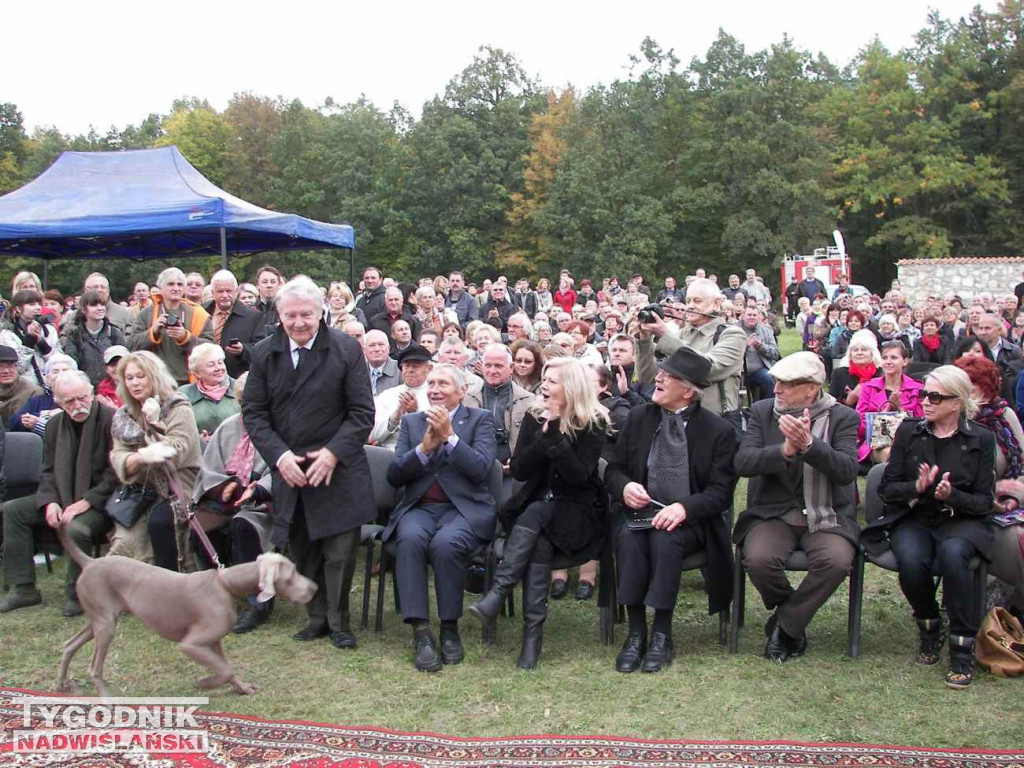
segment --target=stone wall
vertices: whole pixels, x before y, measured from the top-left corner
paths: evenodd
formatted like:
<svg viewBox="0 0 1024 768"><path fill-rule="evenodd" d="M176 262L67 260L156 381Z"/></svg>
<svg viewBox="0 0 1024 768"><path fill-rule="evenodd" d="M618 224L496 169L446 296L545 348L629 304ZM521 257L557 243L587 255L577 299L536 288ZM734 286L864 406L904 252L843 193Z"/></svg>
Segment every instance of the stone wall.
<svg viewBox="0 0 1024 768"><path fill-rule="evenodd" d="M897 262L898 278L904 295L911 305L923 303L929 295L942 296L948 293L956 293L969 303L973 296L985 292L1001 295L1013 292L1014 287L1021 282L1024 257L1004 257L984 258L964 257L962 258L910 259Z"/></svg>

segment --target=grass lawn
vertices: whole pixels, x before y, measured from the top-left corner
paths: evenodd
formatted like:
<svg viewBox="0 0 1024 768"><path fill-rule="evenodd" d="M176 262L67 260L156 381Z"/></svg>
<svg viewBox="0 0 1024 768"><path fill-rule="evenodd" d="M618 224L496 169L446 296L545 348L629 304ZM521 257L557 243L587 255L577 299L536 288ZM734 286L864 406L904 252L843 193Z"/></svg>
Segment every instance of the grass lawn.
<svg viewBox="0 0 1024 768"><path fill-rule="evenodd" d="M625 627L616 626L616 646L600 645L595 601L578 603L570 598L551 603L540 669L530 673L514 670L522 619L500 619L498 643L484 647L476 624L468 616L463 625L467 661L433 676L413 670L410 633L393 612L389 593L383 633L358 632L358 650L338 651L323 640L308 645L292 641L289 635L303 625L304 610L280 603L270 624L249 635L226 637L226 652L243 679L262 685L260 694L245 698L221 689L211 697L210 709L269 718L377 726L406 731L430 731L467 736L526 734L602 734L666 739L793 740L960 747L1021 748L1024 738L1020 712L1021 680L1000 680L980 671L971 689L957 693L942 686L945 660L933 669L915 666L916 628L893 575L867 566L861 659L845 658L847 591L842 586L809 627L809 655L779 667L762 658L766 612L751 585L747 589L747 622L735 657L717 644L718 617L708 617L699 574L685 574L674 624L677 660L659 675L617 675L612 664ZM0 684L42 690L53 687L62 642L84 625L84 619L61 619L64 560L57 560L53 576L39 570L45 605L0 616ZM194 681L206 674L170 644L145 632L133 617L123 618L107 659L105 677L118 694L139 696L195 696ZM91 643L72 661L71 676L83 693L94 693L85 672L91 655ZM362 604L361 568L350 600L354 610ZM783 338L784 351L791 351L794 334L791 330ZM737 508L742 510L745 482L737 488Z"/></svg>

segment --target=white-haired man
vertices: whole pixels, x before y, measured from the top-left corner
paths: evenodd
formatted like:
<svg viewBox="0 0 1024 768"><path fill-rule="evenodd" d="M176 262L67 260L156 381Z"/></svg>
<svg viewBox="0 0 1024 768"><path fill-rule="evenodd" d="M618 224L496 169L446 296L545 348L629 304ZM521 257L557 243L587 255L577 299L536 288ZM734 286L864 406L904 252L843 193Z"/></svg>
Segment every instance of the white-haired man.
<svg viewBox="0 0 1024 768"><path fill-rule="evenodd" d="M687 290L687 303L683 316L670 308L663 309L666 317L679 323L681 327L666 322L656 314L640 325L640 338L637 345L637 364L640 380L646 384L653 384L657 371L655 352L664 358L683 345L713 360L708 378L710 385L703 393L703 407L711 412L728 418L739 431L741 422L739 392L741 385L744 353L746 349L746 335L740 327L726 323L718 314L724 297L716 284L705 278L698 278L691 283Z"/></svg>
<svg viewBox="0 0 1024 768"><path fill-rule="evenodd" d="M323 323L322 293L310 279L301 275L288 283L277 293L276 306L281 323L272 336L253 350L250 370L243 398L243 419L253 444L267 463L278 468L273 477L274 528L271 541L281 549L287 544L300 571L321 586L307 608L308 626L294 636L296 640L309 641L328 634L335 648L352 648L357 642L349 627L348 601L361 525L375 518L376 509L368 462L363 448L374 422L374 408L368 373L357 341Z"/></svg>
<svg viewBox="0 0 1024 768"><path fill-rule="evenodd" d="M190 377L187 362L190 351L200 343L213 341L213 330L209 314L200 306L184 298L185 274L177 267L170 267L161 272L157 280L158 292L154 294L152 304L140 312L136 318L128 342L129 349L150 351L157 355L167 366L175 380L181 385L189 383Z"/></svg>
<svg viewBox="0 0 1024 768"><path fill-rule="evenodd" d="M228 270L220 270L211 277L210 285L213 293L213 301L204 309L212 315L213 340L225 350L225 363L229 376L236 379L248 370L251 351L254 346L266 336L266 327L262 313L245 305L237 300L238 284L236 277Z"/></svg>

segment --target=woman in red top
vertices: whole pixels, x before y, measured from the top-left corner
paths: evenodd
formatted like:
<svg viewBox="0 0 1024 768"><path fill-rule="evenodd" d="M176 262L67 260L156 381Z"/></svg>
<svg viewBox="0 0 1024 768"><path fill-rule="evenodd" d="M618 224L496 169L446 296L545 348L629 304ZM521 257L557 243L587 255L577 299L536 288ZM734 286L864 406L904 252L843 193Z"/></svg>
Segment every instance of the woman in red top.
<svg viewBox="0 0 1024 768"><path fill-rule="evenodd" d="M573 281L567 277L563 277L560 283L559 289L554 293L553 298L554 304L559 306L566 312L571 314L577 297L577 293L573 288Z"/></svg>

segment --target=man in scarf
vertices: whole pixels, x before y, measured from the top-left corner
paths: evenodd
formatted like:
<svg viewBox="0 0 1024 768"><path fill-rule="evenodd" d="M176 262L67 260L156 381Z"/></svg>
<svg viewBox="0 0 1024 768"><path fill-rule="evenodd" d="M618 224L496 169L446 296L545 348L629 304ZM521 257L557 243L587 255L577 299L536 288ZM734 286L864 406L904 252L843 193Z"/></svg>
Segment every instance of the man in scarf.
<svg viewBox="0 0 1024 768"><path fill-rule="evenodd" d="M780 663L807 651L806 628L815 614L849 574L860 533L856 518L855 485L857 474L857 413L820 390L825 379L824 364L814 353L800 352L784 357L769 370L775 381L775 398L754 403L751 420L735 461L738 475L749 478L748 507L739 518L732 538L742 549L743 563L767 608L775 610L764 628L768 637L764 656ZM785 573L785 563L798 548L807 554L809 571L795 591Z"/></svg>
<svg viewBox="0 0 1024 768"><path fill-rule="evenodd" d="M37 494L7 502L4 513L4 561L5 581L15 588L0 605L0 613L42 603L42 597L35 584L33 529L48 525L54 529L65 523L68 535L85 551L90 551L95 543L104 537L113 525L104 510L107 499L119 483L109 460L112 446L111 427L114 411L95 400L92 386L87 376L79 371L68 371L57 377L53 388L55 400L62 412L50 419L45 433L43 462ZM66 604L62 610L65 617L81 616L82 610L77 598L76 585L80 569L74 561L69 561L66 580Z"/></svg>

